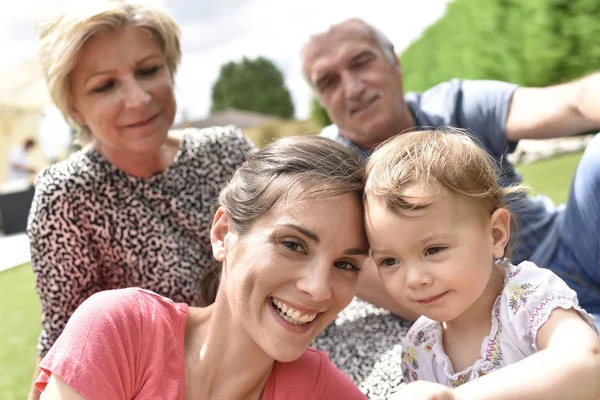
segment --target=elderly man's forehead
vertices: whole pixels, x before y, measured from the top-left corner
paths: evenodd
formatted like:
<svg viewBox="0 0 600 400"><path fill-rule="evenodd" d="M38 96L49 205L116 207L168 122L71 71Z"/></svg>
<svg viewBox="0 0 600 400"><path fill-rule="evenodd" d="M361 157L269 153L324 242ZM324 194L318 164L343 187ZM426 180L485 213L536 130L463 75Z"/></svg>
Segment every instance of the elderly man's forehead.
<svg viewBox="0 0 600 400"><path fill-rule="evenodd" d="M333 62L340 57L344 58L353 53L360 50L360 47L368 48L377 47L376 41L370 29L364 24L352 21L348 21L341 24L332 26L328 31L313 36L304 48L302 55L304 71L308 75L318 69Z"/></svg>
<svg viewBox="0 0 600 400"><path fill-rule="evenodd" d="M360 39L371 41L375 41L371 30L362 22L354 20L350 20L339 24L331 26L327 31L314 35L311 38L305 47L305 55L314 55L326 50L329 47L337 47L341 41L346 41Z"/></svg>

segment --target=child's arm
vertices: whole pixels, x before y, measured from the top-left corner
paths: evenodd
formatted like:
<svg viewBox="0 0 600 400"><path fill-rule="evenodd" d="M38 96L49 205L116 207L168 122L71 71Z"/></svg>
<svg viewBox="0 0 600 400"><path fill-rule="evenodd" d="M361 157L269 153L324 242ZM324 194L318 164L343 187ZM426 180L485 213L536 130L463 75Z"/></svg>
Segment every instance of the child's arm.
<svg viewBox="0 0 600 400"><path fill-rule="evenodd" d="M551 314L547 321L538 329L537 344L540 351L519 362L472 381L454 390L457 398L496 399L539 399L543 400L560 399L589 399L596 400L600 398L600 339L590 326L572 309L566 310L557 307Z"/></svg>

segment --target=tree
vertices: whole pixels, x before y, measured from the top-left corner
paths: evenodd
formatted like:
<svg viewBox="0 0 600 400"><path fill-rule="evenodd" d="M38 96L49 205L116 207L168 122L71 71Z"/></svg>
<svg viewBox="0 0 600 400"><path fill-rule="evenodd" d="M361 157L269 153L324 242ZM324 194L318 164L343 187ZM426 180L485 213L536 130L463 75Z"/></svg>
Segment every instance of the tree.
<svg viewBox="0 0 600 400"><path fill-rule="evenodd" d="M426 30L421 37L410 45L400 57L404 71L404 89L422 91L451 78L476 79L493 79L511 82L526 86L544 86L564 82L596 70L600 53L600 25L596 22L600 7L600 0L485 0L455 0L448 4L446 14Z"/></svg>
<svg viewBox="0 0 600 400"><path fill-rule="evenodd" d="M313 121L320 127L324 127L332 123L327 112L322 105L317 97L313 96L310 103L310 116Z"/></svg>
<svg viewBox="0 0 600 400"><path fill-rule="evenodd" d="M282 74L272 62L262 57L252 60L244 57L240 63L230 62L221 67L220 74L212 89L212 100L211 113L228 108L233 108L270 114L289 119L294 117L294 109L289 90L286 88Z"/></svg>

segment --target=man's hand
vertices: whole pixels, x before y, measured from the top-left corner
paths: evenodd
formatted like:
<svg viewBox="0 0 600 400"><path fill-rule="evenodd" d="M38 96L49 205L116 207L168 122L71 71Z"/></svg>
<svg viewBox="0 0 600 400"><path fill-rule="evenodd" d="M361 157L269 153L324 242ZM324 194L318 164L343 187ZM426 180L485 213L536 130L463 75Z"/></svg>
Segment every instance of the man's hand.
<svg viewBox="0 0 600 400"><path fill-rule="evenodd" d="M401 387L403 388L390 399L393 400L463 400L455 395L451 388L444 386L440 384L426 381L416 381Z"/></svg>

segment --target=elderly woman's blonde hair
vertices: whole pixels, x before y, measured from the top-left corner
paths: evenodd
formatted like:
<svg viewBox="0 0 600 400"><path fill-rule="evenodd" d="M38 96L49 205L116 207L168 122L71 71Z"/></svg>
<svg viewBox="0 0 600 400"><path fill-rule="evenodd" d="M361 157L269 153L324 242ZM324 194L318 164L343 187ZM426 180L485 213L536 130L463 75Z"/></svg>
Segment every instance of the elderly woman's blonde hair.
<svg viewBox="0 0 600 400"><path fill-rule="evenodd" d="M156 3L147 1L107 0L69 0L50 3L36 18L36 29L38 36L38 59L44 72L47 85L52 99L67 121L77 129L79 142L85 143L90 141L91 136L87 128L79 125L70 116L73 105L70 81L70 75L74 68L81 50L86 41L96 33L107 30L116 30L128 26L138 27L147 31L154 37L161 48L172 77L174 76L181 58L180 37L179 27L170 15Z"/></svg>

